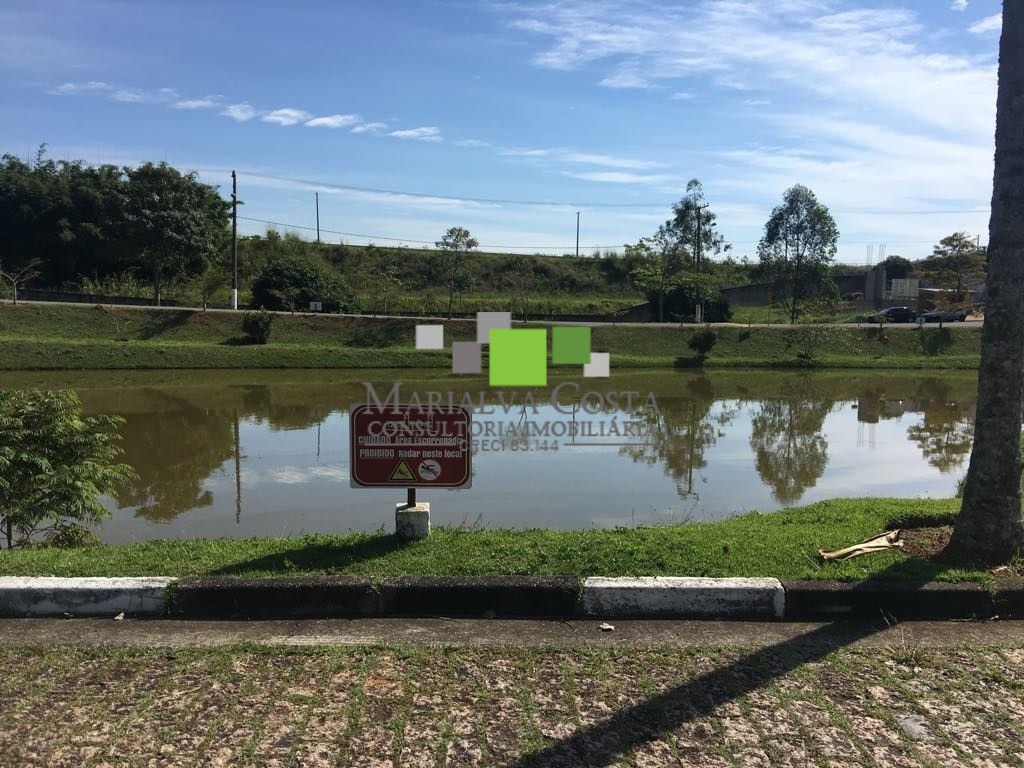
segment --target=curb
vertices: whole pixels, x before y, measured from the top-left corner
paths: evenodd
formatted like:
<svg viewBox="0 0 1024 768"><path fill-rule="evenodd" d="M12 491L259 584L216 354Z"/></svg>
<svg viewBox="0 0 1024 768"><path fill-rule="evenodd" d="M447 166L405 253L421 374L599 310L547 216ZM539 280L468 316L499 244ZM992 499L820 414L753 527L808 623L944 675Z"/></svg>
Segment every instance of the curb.
<svg viewBox="0 0 1024 768"><path fill-rule="evenodd" d="M165 613L168 589L175 579L160 577L99 577L77 578L41 577L0 577L0 617L8 618L61 616L68 615L87 617L116 615L121 613L132 616L158 616Z"/></svg>
<svg viewBox="0 0 1024 768"><path fill-rule="evenodd" d="M620 578L591 577L584 580L582 596L583 615L607 617L665 617L731 619L781 619L785 614L786 596L781 582L773 578L728 578L656 577Z"/></svg>
<svg viewBox="0 0 1024 768"><path fill-rule="evenodd" d="M993 589L974 583L939 583L788 581L766 578L637 577L633 578L496 576L492 577L400 577L378 580L356 576L249 578L90 577L86 578L28 577L0 577L0 618L43 617L110 617L121 613L135 617L167 616L184 619L288 619L401 616L420 617L558 617L745 619L802 621L952 619L972 619L1024 617L1024 579L1001 579Z"/></svg>

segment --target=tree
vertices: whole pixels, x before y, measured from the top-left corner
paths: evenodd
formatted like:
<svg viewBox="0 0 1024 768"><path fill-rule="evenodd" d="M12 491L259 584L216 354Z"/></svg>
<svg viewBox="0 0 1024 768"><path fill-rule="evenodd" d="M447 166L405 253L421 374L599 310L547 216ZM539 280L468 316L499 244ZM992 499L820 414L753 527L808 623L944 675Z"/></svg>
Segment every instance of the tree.
<svg viewBox="0 0 1024 768"><path fill-rule="evenodd" d="M193 282L201 297L203 312L207 310L209 301L218 291L227 286L230 281L230 273L225 267L215 263L207 264L203 272L195 278Z"/></svg>
<svg viewBox="0 0 1024 768"><path fill-rule="evenodd" d="M979 246L966 233L960 232L945 237L933 249L933 254L924 260L921 266L922 273L934 281L937 287L947 288L954 291L956 301L963 301L968 279L983 277L985 269L985 249Z"/></svg>
<svg viewBox="0 0 1024 768"><path fill-rule="evenodd" d="M776 293L788 293L791 304L790 310L791 322L796 323L800 300L824 289L831 283L833 293L835 289L828 267L835 257L839 232L827 207L820 203L810 188L797 184L785 192L782 205L775 208L765 225L765 231L758 247L762 273L776 285Z"/></svg>
<svg viewBox="0 0 1024 768"><path fill-rule="evenodd" d="M161 299L161 287L165 279L183 272L192 275L200 273L226 243L229 203L221 198L214 187L199 183L195 172L184 174L165 163L157 165L148 163L133 169L124 169L128 179L128 214L131 237L138 250L138 258L150 272L154 283L154 297L159 307Z"/></svg>
<svg viewBox="0 0 1024 768"><path fill-rule="evenodd" d="M81 542L89 537L88 527L110 516L99 500L102 495L113 493L120 484L134 475L129 465L112 463L120 451L116 427L122 420L112 416L81 417L79 400L72 391L34 391L0 390L0 533L10 548L41 534L56 542Z"/></svg>
<svg viewBox="0 0 1024 768"><path fill-rule="evenodd" d="M439 265L442 278L449 294L447 316L451 319L455 292L466 290L470 280L468 256L469 252L478 247L478 241L472 237L467 229L460 227L453 227L448 229L441 239L434 244L440 252L440 258Z"/></svg>
<svg viewBox="0 0 1024 768"><path fill-rule="evenodd" d="M636 245L626 245L626 260L635 260L636 264L632 272L633 284L651 300L657 302L657 322L664 322L664 310L665 298L680 285L684 263L678 240L675 239L673 230L666 224L660 227L655 235L641 239Z"/></svg>
<svg viewBox="0 0 1024 768"><path fill-rule="evenodd" d="M982 338L974 444L965 483L962 507L956 520L949 546L951 552L961 563L991 565L1007 563L1024 549L1024 514L1021 507L1021 414L1024 391L1024 224L1024 3L1004 2L1002 18L995 139L995 167L989 231L988 262L988 294Z"/></svg>
<svg viewBox="0 0 1024 768"><path fill-rule="evenodd" d="M11 284L13 292L13 303L17 304L19 286L23 286L38 277L40 273L38 269L40 262L38 259L32 259L25 265L17 269L11 269L7 271L0 271L0 276L6 280Z"/></svg>
<svg viewBox="0 0 1024 768"><path fill-rule="evenodd" d="M909 260L898 255L890 255L879 265L886 269L886 277L888 280L897 279L906 279L907 275L913 270L913 263Z"/></svg>
<svg viewBox="0 0 1024 768"><path fill-rule="evenodd" d="M507 264L510 283L521 309L523 322L527 321L528 317L529 295L534 285L534 273L536 258L519 255L509 260Z"/></svg>
<svg viewBox="0 0 1024 768"><path fill-rule="evenodd" d="M351 312L357 307L357 303L345 280L319 258L287 255L273 258L257 275L252 284L252 301L254 305L273 310L289 310L294 312L296 307L308 307L309 302L321 301L325 312Z"/></svg>
<svg viewBox="0 0 1024 768"><path fill-rule="evenodd" d="M706 272L704 260L709 253L717 254L724 250L728 251L732 247L725 243L723 235L716 230L716 216L705 201L702 184L697 178L689 180L686 189L686 193L679 202L673 205L673 218L665 224L673 231L673 238L684 251L689 254L694 271L698 274ZM701 284L697 282L696 304L697 308L696 319L699 323L703 318L703 300L706 296L698 289Z"/></svg>

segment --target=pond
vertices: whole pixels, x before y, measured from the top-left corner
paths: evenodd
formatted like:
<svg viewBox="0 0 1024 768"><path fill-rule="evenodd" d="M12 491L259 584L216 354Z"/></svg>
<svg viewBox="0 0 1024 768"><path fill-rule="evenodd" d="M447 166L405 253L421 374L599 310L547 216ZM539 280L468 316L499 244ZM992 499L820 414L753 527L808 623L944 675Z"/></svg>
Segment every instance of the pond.
<svg viewBox="0 0 1024 768"><path fill-rule="evenodd" d="M516 390L511 408L486 387L486 381L429 370L306 371L0 372L0 387L74 388L86 413L123 416L123 458L139 476L105 502L113 514L100 533L104 542L119 543L157 538L273 536L306 533L393 530L395 503L404 500L404 490L350 488L348 409L367 398L367 381L383 396L400 380L403 396L452 389L477 404L473 434L501 434L502 424L552 424L528 438L480 439L474 456L471 489L420 491L420 499L431 503L434 524L490 527L578 529L720 519L754 509L765 511L827 498L858 496L947 497L954 493L969 458L975 410L975 373L848 371L835 372L614 370L610 379L554 379L523 409L524 390ZM637 395L627 398L585 397L588 389ZM567 437L564 422L590 425ZM622 434L625 423L638 425L635 433ZM493 422L492 432L477 429Z"/></svg>

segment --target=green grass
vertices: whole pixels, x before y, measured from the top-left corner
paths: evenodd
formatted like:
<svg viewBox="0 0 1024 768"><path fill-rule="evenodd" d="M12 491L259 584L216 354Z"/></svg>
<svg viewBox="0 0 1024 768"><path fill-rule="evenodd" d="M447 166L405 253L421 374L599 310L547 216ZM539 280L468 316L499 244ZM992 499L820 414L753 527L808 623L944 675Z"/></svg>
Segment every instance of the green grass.
<svg viewBox="0 0 1024 768"><path fill-rule="evenodd" d="M959 500L848 499L827 501L767 514L751 513L722 521L629 529L569 531L539 530L467 530L435 528L428 539L408 543L389 535L357 534L268 539L162 540L122 546L103 546L70 550L20 550L0 552L0 574L32 576L210 575L261 576L348 574L378 578L405 575L445 576L518 575L614 576L663 575L719 577L732 576L851 580L873 577L900 580L984 580L987 576L909 558L897 549L840 563L820 563L816 550L846 547L912 518L937 525L950 523L959 508Z"/></svg>
<svg viewBox="0 0 1024 768"><path fill-rule="evenodd" d="M343 368L402 367L447 368L450 364L450 351L425 352L414 350L415 319L277 314L268 346L244 344L240 313L34 304L13 306L0 304L0 369L265 368ZM835 326L826 330L809 351L799 342L801 331L786 327L764 328L723 327L716 329L718 341L706 360L695 355L686 345L694 329L671 326L599 325L592 330L592 349L611 353L612 367L732 367L974 369L978 366L980 337L977 327L951 329L890 327L884 331L890 341L883 345L878 329ZM446 342L475 339L474 320L444 321ZM535 327L551 327L548 323L529 324Z"/></svg>

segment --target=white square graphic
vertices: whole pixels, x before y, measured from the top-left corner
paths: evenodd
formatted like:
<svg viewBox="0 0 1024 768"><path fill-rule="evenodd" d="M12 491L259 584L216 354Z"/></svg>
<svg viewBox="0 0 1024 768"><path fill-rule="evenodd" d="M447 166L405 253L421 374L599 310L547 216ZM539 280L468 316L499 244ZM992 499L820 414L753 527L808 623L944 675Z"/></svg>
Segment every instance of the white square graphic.
<svg viewBox="0 0 1024 768"><path fill-rule="evenodd" d="M416 327L416 349L444 349L444 325L434 325L418 324Z"/></svg>
<svg viewBox="0 0 1024 768"><path fill-rule="evenodd" d="M606 378L610 376L610 353L603 353L591 352L591 362L583 365L583 376L591 378Z"/></svg>
<svg viewBox="0 0 1024 768"><path fill-rule="evenodd" d="M490 330L495 329L511 329L511 312L477 312L477 335L476 342L480 344L489 344L490 338Z"/></svg>

